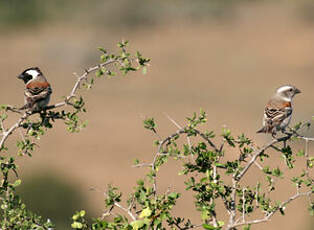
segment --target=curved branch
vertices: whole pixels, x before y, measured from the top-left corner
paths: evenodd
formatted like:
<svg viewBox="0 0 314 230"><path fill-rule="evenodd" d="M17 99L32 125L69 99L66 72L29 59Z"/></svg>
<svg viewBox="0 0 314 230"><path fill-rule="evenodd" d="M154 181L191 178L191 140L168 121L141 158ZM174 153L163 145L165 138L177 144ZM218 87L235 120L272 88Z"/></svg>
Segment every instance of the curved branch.
<svg viewBox="0 0 314 230"><path fill-rule="evenodd" d="M4 145L5 142L12 133L18 128L19 128L23 121L29 117L30 115L26 113L24 113L22 117L13 125L7 130L8 131L3 130L3 135L0 142L0 152L3 149Z"/></svg>

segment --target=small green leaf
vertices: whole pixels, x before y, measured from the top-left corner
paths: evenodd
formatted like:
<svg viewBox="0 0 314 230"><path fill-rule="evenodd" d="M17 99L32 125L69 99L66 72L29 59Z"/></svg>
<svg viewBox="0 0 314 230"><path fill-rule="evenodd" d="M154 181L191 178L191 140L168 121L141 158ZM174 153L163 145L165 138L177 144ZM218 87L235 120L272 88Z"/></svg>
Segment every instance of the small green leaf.
<svg viewBox="0 0 314 230"><path fill-rule="evenodd" d="M216 230L217 228L211 225L207 224L204 224L202 225L204 229L211 230Z"/></svg>
<svg viewBox="0 0 314 230"><path fill-rule="evenodd" d="M305 155L305 151L303 150L299 150L297 154L295 155L300 156L304 156Z"/></svg>
<svg viewBox="0 0 314 230"><path fill-rule="evenodd" d="M142 72L145 76L147 73L147 67L145 65L142 69Z"/></svg>
<svg viewBox="0 0 314 230"><path fill-rule="evenodd" d="M285 215L284 208L279 208L279 210L281 214L281 215Z"/></svg>
<svg viewBox="0 0 314 230"><path fill-rule="evenodd" d="M98 51L99 50L104 53L108 53L107 52L104 48L100 47L98 47Z"/></svg>
<svg viewBox="0 0 314 230"><path fill-rule="evenodd" d="M143 209L140 215L139 214L139 218L142 218L149 217L152 213L151 209L148 207L144 209Z"/></svg>
<svg viewBox="0 0 314 230"><path fill-rule="evenodd" d="M83 224L79 222L76 222L76 221L72 223L71 226L72 228L77 229L82 229L83 228Z"/></svg>
<svg viewBox="0 0 314 230"><path fill-rule="evenodd" d="M144 224L144 220L137 220L130 223L131 227L132 225L133 230L137 230L143 227L145 223Z"/></svg>
<svg viewBox="0 0 314 230"><path fill-rule="evenodd" d="M308 208L308 210L311 216L314 216L314 202L311 202Z"/></svg>
<svg viewBox="0 0 314 230"><path fill-rule="evenodd" d="M135 164L133 165L137 165L141 162L137 159L134 159L133 163Z"/></svg>
<svg viewBox="0 0 314 230"><path fill-rule="evenodd" d="M143 121L144 124L144 128L145 128L154 132L155 134L156 132L156 124L154 120L154 118L148 118Z"/></svg>
<svg viewBox="0 0 314 230"><path fill-rule="evenodd" d="M225 164L219 163L215 163L215 165L219 168L226 168Z"/></svg>
<svg viewBox="0 0 314 230"><path fill-rule="evenodd" d="M278 168L273 169L272 174L274 176L279 177L283 175L282 171L277 167Z"/></svg>
<svg viewBox="0 0 314 230"><path fill-rule="evenodd" d="M22 181L20 179L16 180L13 184L13 187L18 187L21 183Z"/></svg>
<svg viewBox="0 0 314 230"><path fill-rule="evenodd" d="M86 213L85 210L81 210L80 213L80 217L84 217Z"/></svg>
<svg viewBox="0 0 314 230"><path fill-rule="evenodd" d="M97 78L98 77L99 77L103 75L104 73L105 72L101 69L98 69L95 74Z"/></svg>
<svg viewBox="0 0 314 230"><path fill-rule="evenodd" d="M173 199L178 199L180 196L180 194L173 192L169 194L168 197L168 198Z"/></svg>

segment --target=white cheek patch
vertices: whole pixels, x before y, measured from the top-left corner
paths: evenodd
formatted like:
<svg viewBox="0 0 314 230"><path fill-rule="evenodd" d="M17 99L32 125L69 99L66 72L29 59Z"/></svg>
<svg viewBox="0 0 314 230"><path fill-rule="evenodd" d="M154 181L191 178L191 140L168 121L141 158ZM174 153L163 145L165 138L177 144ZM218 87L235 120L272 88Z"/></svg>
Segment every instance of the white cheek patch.
<svg viewBox="0 0 314 230"><path fill-rule="evenodd" d="M284 86L280 87L277 91L279 93L281 93L288 90L292 88L291 86Z"/></svg>
<svg viewBox="0 0 314 230"><path fill-rule="evenodd" d="M37 77L39 74L37 70L28 70L26 73L32 76L33 76L33 78Z"/></svg>

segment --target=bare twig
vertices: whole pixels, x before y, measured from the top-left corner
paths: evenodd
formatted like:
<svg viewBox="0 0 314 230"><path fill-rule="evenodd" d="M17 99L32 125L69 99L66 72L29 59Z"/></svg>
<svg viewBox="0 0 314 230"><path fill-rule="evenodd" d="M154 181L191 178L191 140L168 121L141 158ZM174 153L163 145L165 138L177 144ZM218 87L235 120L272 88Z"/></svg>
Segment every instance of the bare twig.
<svg viewBox="0 0 314 230"><path fill-rule="evenodd" d="M122 206L122 205L115 201L114 202L113 204L115 204L113 205L117 207L129 215L132 220L135 221L136 219L136 218L132 212L131 211L130 205L129 208L126 208ZM105 193L103 194L107 197L109 197L107 193ZM109 215L110 213L113 208L111 208L111 209L108 213Z"/></svg>
<svg viewBox="0 0 314 230"><path fill-rule="evenodd" d="M212 215L212 223L214 227L218 227L218 222L217 217L215 212L213 212ZM212 198L211 203L212 204L214 204L214 200Z"/></svg>
<svg viewBox="0 0 314 230"><path fill-rule="evenodd" d="M199 228L203 226L202 224L198 225L194 225L185 227L181 227L178 223L174 223L174 224L179 230L183 230L194 229Z"/></svg>
<svg viewBox="0 0 314 230"><path fill-rule="evenodd" d="M177 128L182 129L182 125L181 127L175 120L171 118L168 114L164 113L166 116ZM191 141L189 136L187 136L187 140L190 150L192 146Z"/></svg>
<svg viewBox="0 0 314 230"><path fill-rule="evenodd" d="M231 200L231 204L229 218L229 226L233 225L235 223L236 213L236 192L238 181L234 178L232 178L232 185Z"/></svg>
<svg viewBox="0 0 314 230"><path fill-rule="evenodd" d="M300 197L305 196L311 195L312 191L308 191L308 192L301 193L297 193L289 198L284 202L277 208L271 212L266 215L265 216L264 218L260 219L253 220L249 221L243 221L239 223L236 223L232 225L229 225L227 229L231 229L244 225L249 225L258 224L260 223L269 221L272 216L279 210L285 208L285 206L294 200L295 200Z"/></svg>
<svg viewBox="0 0 314 230"><path fill-rule="evenodd" d="M244 187L242 190L243 195L242 193L242 203L243 201L242 208L242 221L245 222L245 201L246 203L245 198L245 194L246 190Z"/></svg>
<svg viewBox="0 0 314 230"><path fill-rule="evenodd" d="M3 123L2 119L0 119L0 127L2 131L2 132L6 132L6 130Z"/></svg>
<svg viewBox="0 0 314 230"><path fill-rule="evenodd" d="M141 163L139 164L138 164L131 166L135 168L146 167L152 167L152 163Z"/></svg>

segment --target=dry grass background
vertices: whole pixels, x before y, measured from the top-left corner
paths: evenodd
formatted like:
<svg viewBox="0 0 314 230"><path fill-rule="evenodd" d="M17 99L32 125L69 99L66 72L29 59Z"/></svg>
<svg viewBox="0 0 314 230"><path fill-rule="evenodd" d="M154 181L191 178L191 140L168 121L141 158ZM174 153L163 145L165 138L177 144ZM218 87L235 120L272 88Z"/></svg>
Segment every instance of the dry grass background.
<svg viewBox="0 0 314 230"><path fill-rule="evenodd" d="M162 136L176 129L162 113L166 112L180 124L184 124L185 117L202 108L209 113L207 128L216 130L219 134L223 125L228 126L236 134L245 133L262 144L271 138L254 134L261 124L263 108L268 98L278 86L289 83L297 86L304 92L295 99L295 110L293 122L309 119L314 113L313 101L314 67L314 35L313 24L307 24L297 18L290 7L279 5L248 5L237 8L235 20L206 20L197 22L186 20L172 21L166 24L132 30L120 29L110 31L103 27L62 21L35 27L22 28L8 33L2 32L0 36L0 58L1 78L0 103L18 105L23 103L22 89L24 85L14 77L25 68L31 66L40 66L50 81L54 91L52 103L57 102L63 95L67 94L75 79L72 72L82 72L84 68L98 62L98 54L96 48L101 45L113 51L115 42L123 38L130 40L132 47L141 50L144 55L152 59L152 65L147 75L133 74L129 77L98 81L94 89L86 94L88 127L79 134L69 135L62 124L58 124L43 137L38 148L31 159L25 158L19 159L21 176L25 183L31 183L34 178L47 173L52 173L66 184L73 184L75 190L83 195L89 205L90 212L99 215L103 209L103 191L108 183L118 185L124 193L128 192L145 170L131 168L133 159L137 158L149 161L155 149L152 144L154 136L142 128L142 119L147 116L154 116L158 123L158 130ZM270 223L259 225L255 229L311 229L313 223L307 213L305 200L299 200L288 208L287 215L283 217L276 215ZM180 169L176 163L171 162L169 167L162 168L160 186L165 190L169 185L184 193L183 179L175 173ZM177 214L198 220L198 214L193 211L192 196L188 193L186 198L182 199L176 209ZM275 192L275 197L286 197L293 192L293 188L287 185L280 194ZM36 199L44 201L46 197L53 197L54 191L48 190ZM276 166L279 162L279 155L271 155L271 162ZM97 191L89 191L89 187L95 187ZM60 203L59 210L64 208ZM254 181L255 177L247 180Z"/></svg>

